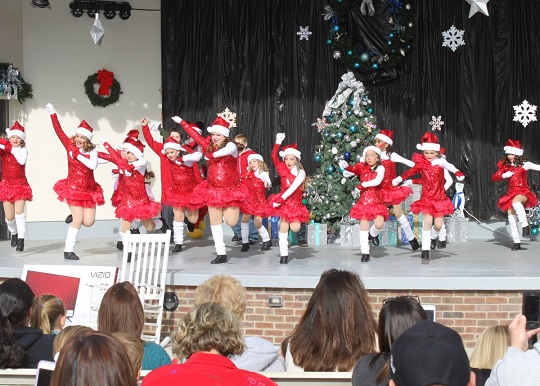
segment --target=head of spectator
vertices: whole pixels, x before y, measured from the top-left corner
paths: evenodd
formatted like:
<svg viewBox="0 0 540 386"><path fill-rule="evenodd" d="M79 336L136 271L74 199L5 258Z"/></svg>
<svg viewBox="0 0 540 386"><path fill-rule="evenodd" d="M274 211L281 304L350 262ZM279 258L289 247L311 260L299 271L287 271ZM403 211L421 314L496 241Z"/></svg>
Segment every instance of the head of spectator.
<svg viewBox="0 0 540 386"><path fill-rule="evenodd" d="M132 335L137 338L141 338L144 326L144 311L138 294L134 286L130 282L126 281L121 283L117 283L111 286L106 292L102 299L98 313L98 331L110 334L117 332L124 332Z"/></svg>
<svg viewBox="0 0 540 386"><path fill-rule="evenodd" d="M112 334L119 342L123 344L129 357L133 372L134 377L138 380L140 377L140 372L142 368L142 362L144 354L144 347L140 339L138 339L131 335L126 333L120 332Z"/></svg>
<svg viewBox="0 0 540 386"><path fill-rule="evenodd" d="M214 275L196 288L195 295L195 306L210 302L217 303L233 312L237 316L241 319L243 318L246 307L245 295L246 293L245 289L237 279L227 275Z"/></svg>
<svg viewBox="0 0 540 386"><path fill-rule="evenodd" d="M471 367L479 369L492 369L499 360L504 357L507 350L511 343L510 334L508 326L502 325L497 325L495 326L491 326L484 330L479 336L475 347L471 355L470 362Z"/></svg>
<svg viewBox="0 0 540 386"><path fill-rule="evenodd" d="M390 386L422 386L433 385L456 386L475 386L475 377L470 368L468 357L459 334L454 330L429 320L422 320L401 334L392 344L390 364L392 378L389 383Z"/></svg>
<svg viewBox="0 0 540 386"><path fill-rule="evenodd" d="M350 371L361 356L375 351L375 338L376 324L371 307L368 294L359 276L349 271L330 269L322 274L319 282L309 300L305 311L299 322L288 339L288 348L286 356L287 366L291 366L287 358L289 350L294 365L302 368L306 371Z"/></svg>
<svg viewBox="0 0 540 386"><path fill-rule="evenodd" d="M91 328L86 326L80 325L71 325L73 326L68 326L63 329L59 333L54 341L53 346L53 355L56 361L61 350L72 337L77 336L81 336L95 331Z"/></svg>
<svg viewBox="0 0 540 386"><path fill-rule="evenodd" d="M30 324L33 327L41 329L45 334L53 334L57 335L64 327L66 320L66 308L63 302L56 295L45 294L39 296L35 301L35 306L32 311Z"/></svg>
<svg viewBox="0 0 540 386"><path fill-rule="evenodd" d="M108 334L93 332L91 333L72 337L61 350L51 381L51 386L88 386L98 384L102 386L135 386L137 383L125 348L117 339Z"/></svg>

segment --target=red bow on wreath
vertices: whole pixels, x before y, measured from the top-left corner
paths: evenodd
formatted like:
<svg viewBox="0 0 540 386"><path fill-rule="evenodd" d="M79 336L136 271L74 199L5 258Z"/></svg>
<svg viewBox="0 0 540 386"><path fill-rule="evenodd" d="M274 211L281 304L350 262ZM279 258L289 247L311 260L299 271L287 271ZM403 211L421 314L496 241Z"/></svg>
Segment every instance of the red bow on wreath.
<svg viewBox="0 0 540 386"><path fill-rule="evenodd" d="M112 86L114 78L114 73L109 71L105 69L101 69L103 70L98 70L97 75L97 80L99 84L99 88L98 93L101 96L109 96L110 94L110 87Z"/></svg>

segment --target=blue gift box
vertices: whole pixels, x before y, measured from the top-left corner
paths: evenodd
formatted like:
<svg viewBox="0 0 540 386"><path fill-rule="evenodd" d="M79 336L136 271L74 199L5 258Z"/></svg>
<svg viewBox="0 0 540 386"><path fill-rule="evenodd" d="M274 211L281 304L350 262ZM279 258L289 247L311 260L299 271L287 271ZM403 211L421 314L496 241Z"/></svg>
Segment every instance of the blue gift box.
<svg viewBox="0 0 540 386"><path fill-rule="evenodd" d="M383 246L397 246L398 242L398 223L395 219L386 221L382 230L380 234L380 244Z"/></svg>
<svg viewBox="0 0 540 386"><path fill-rule="evenodd" d="M327 244L328 242L327 224L312 223L307 226L307 240L308 244L313 245L320 245Z"/></svg>

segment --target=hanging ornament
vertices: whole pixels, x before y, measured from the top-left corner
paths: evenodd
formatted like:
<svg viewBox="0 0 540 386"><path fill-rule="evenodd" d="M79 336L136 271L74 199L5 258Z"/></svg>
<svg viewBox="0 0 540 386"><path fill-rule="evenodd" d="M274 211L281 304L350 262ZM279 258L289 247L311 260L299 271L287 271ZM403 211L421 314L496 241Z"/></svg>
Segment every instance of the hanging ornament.
<svg viewBox="0 0 540 386"><path fill-rule="evenodd" d="M332 147L331 152L331 153L335 155L336 154L338 153L338 149L336 147Z"/></svg>
<svg viewBox="0 0 540 386"><path fill-rule="evenodd" d="M480 12L488 17L489 15L487 7L487 4L489 0L465 0L471 5L470 9L469 16L470 19L475 13Z"/></svg>
<svg viewBox="0 0 540 386"><path fill-rule="evenodd" d="M333 58L337 60L339 60L341 57L341 52L339 51L334 51L333 54Z"/></svg>
<svg viewBox="0 0 540 386"><path fill-rule="evenodd" d="M357 146L357 142L355 141L351 141L350 143L351 147L355 148Z"/></svg>
<svg viewBox="0 0 540 386"><path fill-rule="evenodd" d="M327 169L328 173L330 174L334 173L336 169L335 168L333 165L330 165Z"/></svg>
<svg viewBox="0 0 540 386"><path fill-rule="evenodd" d="M347 151L348 152L345 152L343 156L344 160L346 160L347 161L351 159L351 153Z"/></svg>
<svg viewBox="0 0 540 386"><path fill-rule="evenodd" d="M341 180L341 184L344 185L346 184L347 180L344 176Z"/></svg>
<svg viewBox="0 0 540 386"><path fill-rule="evenodd" d="M532 235L536 236L537 235L539 234L539 229L537 226L536 228L532 228L531 231Z"/></svg>
<svg viewBox="0 0 540 386"><path fill-rule="evenodd" d="M320 163L322 158L320 154L315 154L314 157L314 161L318 163L319 161Z"/></svg>
<svg viewBox="0 0 540 386"><path fill-rule="evenodd" d="M97 11L95 14L95 20L91 28L90 34L95 45L101 46L101 45L105 32L100 20L99 19L99 14Z"/></svg>

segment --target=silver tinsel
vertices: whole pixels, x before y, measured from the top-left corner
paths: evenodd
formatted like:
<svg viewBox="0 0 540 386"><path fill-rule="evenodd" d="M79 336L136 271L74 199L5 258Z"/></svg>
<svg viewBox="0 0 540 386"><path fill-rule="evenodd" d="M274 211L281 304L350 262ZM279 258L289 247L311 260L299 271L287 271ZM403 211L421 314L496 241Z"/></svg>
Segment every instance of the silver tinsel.
<svg viewBox="0 0 540 386"><path fill-rule="evenodd" d="M343 118L346 118L346 113L348 109L347 103L351 97L353 101L352 110L356 116L360 111L360 103L361 95L365 93L365 89L362 82L356 80L354 75L352 72L348 72L341 77L342 80L339 84L335 94L326 104L322 116L329 116L335 108L336 109L341 108Z"/></svg>

